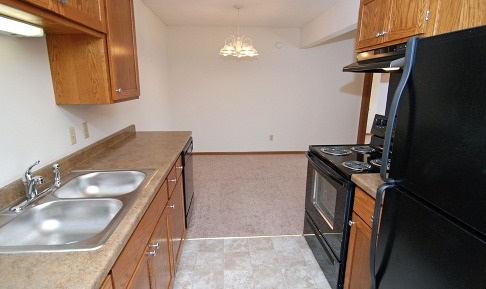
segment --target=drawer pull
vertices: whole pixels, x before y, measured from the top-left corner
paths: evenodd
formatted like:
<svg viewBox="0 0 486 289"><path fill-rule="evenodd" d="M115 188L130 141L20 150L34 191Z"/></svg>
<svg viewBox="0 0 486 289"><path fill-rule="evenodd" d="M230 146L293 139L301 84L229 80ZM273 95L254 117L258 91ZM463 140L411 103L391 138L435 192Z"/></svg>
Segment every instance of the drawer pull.
<svg viewBox="0 0 486 289"><path fill-rule="evenodd" d="M176 166L176 169L183 169L183 166Z"/></svg>
<svg viewBox="0 0 486 289"><path fill-rule="evenodd" d="M169 179L169 182L172 182L174 183L178 180L176 179Z"/></svg>
<svg viewBox="0 0 486 289"><path fill-rule="evenodd" d="M123 92L122 88L118 88L114 90L116 91L114 92L121 93Z"/></svg>
<svg viewBox="0 0 486 289"><path fill-rule="evenodd" d="M348 223L350 227L354 225L355 224L357 223L355 222L351 220L350 219L349 223Z"/></svg>
<svg viewBox="0 0 486 289"><path fill-rule="evenodd" d="M373 224L374 220L374 216L371 216L370 219L370 220Z"/></svg>
<svg viewBox="0 0 486 289"><path fill-rule="evenodd" d="M156 256L157 255L156 250L154 250L152 251L147 252L144 254L151 256Z"/></svg>
<svg viewBox="0 0 486 289"><path fill-rule="evenodd" d="M149 245L149 247L154 248L157 250L159 249L159 243L157 243L155 244Z"/></svg>
<svg viewBox="0 0 486 289"><path fill-rule="evenodd" d="M172 209L176 208L175 207L175 205L169 205L168 207Z"/></svg>

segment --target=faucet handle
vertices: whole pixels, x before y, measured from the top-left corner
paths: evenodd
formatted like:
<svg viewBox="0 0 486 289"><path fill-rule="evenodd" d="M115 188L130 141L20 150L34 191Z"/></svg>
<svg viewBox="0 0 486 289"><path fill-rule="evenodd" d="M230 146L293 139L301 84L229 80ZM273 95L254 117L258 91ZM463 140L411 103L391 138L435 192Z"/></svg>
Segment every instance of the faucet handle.
<svg viewBox="0 0 486 289"><path fill-rule="evenodd" d="M29 201L34 199L38 194L37 189L37 185L45 183L44 182L44 180L42 176L34 176L36 177L32 177L32 179L30 183L29 184L27 194L27 200Z"/></svg>
<svg viewBox="0 0 486 289"><path fill-rule="evenodd" d="M58 188L61 186L61 182L60 165L56 163L53 166L54 182L54 186Z"/></svg>

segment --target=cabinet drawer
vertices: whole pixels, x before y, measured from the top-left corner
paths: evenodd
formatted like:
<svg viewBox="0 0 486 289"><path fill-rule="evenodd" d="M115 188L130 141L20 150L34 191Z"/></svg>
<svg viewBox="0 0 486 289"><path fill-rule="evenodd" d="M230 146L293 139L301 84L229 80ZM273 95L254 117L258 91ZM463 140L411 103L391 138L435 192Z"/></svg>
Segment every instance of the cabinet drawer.
<svg viewBox="0 0 486 289"><path fill-rule="evenodd" d="M175 165L174 165L169 173L167 177L168 183L168 194L169 198L170 198L173 192L177 182L177 176L176 169Z"/></svg>
<svg viewBox="0 0 486 289"><path fill-rule="evenodd" d="M168 200L167 195L167 181L165 181L160 188L158 192L142 218L114 265L112 269L114 288L126 288L136 268L137 264L136 260L140 260L141 256L143 256L145 249L160 216L166 205Z"/></svg>
<svg viewBox="0 0 486 289"><path fill-rule="evenodd" d="M372 225L371 217L373 216L374 211L375 199L370 196L364 191L359 187L356 187L355 190L354 204L353 211L358 215L371 227Z"/></svg>
<svg viewBox="0 0 486 289"><path fill-rule="evenodd" d="M176 172L176 177L178 181L181 177L183 171L182 160L182 156L179 156L176 162L175 166Z"/></svg>

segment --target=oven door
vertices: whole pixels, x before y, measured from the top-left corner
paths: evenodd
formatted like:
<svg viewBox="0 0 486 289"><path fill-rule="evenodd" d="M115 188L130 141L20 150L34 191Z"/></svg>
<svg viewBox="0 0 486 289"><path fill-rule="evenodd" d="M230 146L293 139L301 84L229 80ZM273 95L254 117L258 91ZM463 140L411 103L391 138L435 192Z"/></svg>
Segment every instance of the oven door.
<svg viewBox="0 0 486 289"><path fill-rule="evenodd" d="M348 222L351 214L354 189L353 183L340 175L316 156L311 153L307 153L308 161L308 166L306 192L306 201L305 205L307 214L310 218L337 260L341 263L346 257L346 250L349 234L349 229Z"/></svg>

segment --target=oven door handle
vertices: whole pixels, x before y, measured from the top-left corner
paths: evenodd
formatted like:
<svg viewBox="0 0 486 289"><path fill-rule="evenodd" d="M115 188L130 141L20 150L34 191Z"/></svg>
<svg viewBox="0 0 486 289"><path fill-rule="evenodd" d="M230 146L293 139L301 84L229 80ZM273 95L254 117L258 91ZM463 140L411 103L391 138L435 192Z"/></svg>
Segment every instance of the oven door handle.
<svg viewBox="0 0 486 289"><path fill-rule="evenodd" d="M309 161L313 166L315 170L319 171L330 177L333 180L338 183L342 186L345 187L349 186L350 182L343 177L337 174L333 171L329 169L329 166L324 163L308 152L306 152L306 155Z"/></svg>

